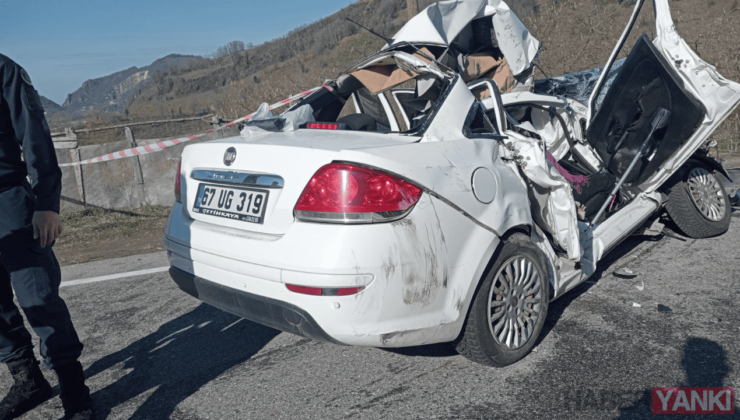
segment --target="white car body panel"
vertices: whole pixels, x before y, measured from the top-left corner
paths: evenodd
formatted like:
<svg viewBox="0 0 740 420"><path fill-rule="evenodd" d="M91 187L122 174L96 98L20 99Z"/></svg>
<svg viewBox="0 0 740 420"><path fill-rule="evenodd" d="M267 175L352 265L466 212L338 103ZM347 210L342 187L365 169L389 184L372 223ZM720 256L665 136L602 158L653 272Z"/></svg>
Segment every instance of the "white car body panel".
<svg viewBox="0 0 740 420"><path fill-rule="evenodd" d="M584 252L584 256L581 261L583 265L583 275L581 280L585 280L595 271L597 262L602 259L605 254L628 236L660 208L661 200L660 193L642 193L623 209L599 225L595 229L589 230L586 224L579 222L579 229L580 239Z"/></svg>
<svg viewBox="0 0 740 420"><path fill-rule="evenodd" d="M687 44L677 33L672 19L668 0L654 0L656 19L656 32L657 36L653 43L667 60L674 64L674 68L684 82L684 87L705 106L707 113L702 126L694 134L684 147L680 150L652 177L644 184L645 190L650 192L654 191L668 179L675 170L685 163L701 145L740 104L740 84L727 80L718 73L715 67L703 61Z"/></svg>
<svg viewBox="0 0 740 420"><path fill-rule="evenodd" d="M166 242L172 266L231 288L293 303L309 312L328 334L345 344L394 347L452 340L458 334L474 290L471 283L481 275L499 241L496 235L476 224L442 201L425 194L409 217L396 222L357 226L316 224L297 222L278 240L262 240L190 219L177 203L166 229ZM306 296L287 291L285 283L319 287L368 286L361 293L351 296Z"/></svg>
<svg viewBox="0 0 740 420"><path fill-rule="evenodd" d="M459 332L475 288L473 282L481 276L503 233L517 226L526 228L532 224L524 182L510 166L498 159L500 143L491 139L468 139L454 126L461 127L475 99L460 80L448 96L457 100L443 104L449 108L462 102L467 106L440 110L440 119L433 122L427 131L443 134L446 141L418 142L419 138L398 135L311 130L283 133L269 133L248 139L238 137L189 146L183 155L183 174L202 168L217 168L227 147L235 147L238 155L233 167L224 168L283 176L286 186L269 198L264 226L188 212L194 203L198 181L183 176L183 206L177 205L167 229L166 237L172 265L200 277L263 296L288 301L308 311L329 335L346 344L392 347L453 340ZM306 183L318 168L333 161L357 163L382 169L413 181L427 191L409 216L397 222L366 226L348 226L295 222L291 211ZM476 200L471 187L472 172L480 166L492 171L503 191L488 205ZM289 279L294 284L317 287L347 287L366 284L366 290L352 297L319 297L295 294L284 288ZM339 314L346 324L331 326ZM381 309L376 317L368 316L370 308ZM339 302L339 311L332 306Z"/></svg>
<svg viewBox="0 0 740 420"><path fill-rule="evenodd" d="M469 111L475 102L475 98L460 77L452 81L453 85L434 119L425 132L421 142L458 140L465 137L463 134L463 126Z"/></svg>
<svg viewBox="0 0 740 420"><path fill-rule="evenodd" d="M500 244L510 231L527 232L548 260L553 300L592 276L599 260L661 208L661 194L655 191L683 164L740 102L740 85L724 79L693 53L673 29L666 0L656 0L658 36L654 43L671 62L681 62L678 69L687 89L707 106L707 118L688 143L642 186L642 191L625 207L592 228L578 221L569 184L545 160L545 148L561 159L570 149L562 127L551 120L546 110L533 113L533 124L523 128L541 134L543 143L510 130L503 133L508 139L466 138L464 126L476 99L461 79L406 53L388 51L352 67L358 69L381 60L414 63L419 73L432 74L451 83L425 129L413 134L315 130L258 133L187 146L182 157L182 203L175 204L164 235L172 267L236 292L243 292L292 305L306 312L334 340L344 344L383 347L398 347L451 341L459 335L478 284ZM404 218L388 223L357 224L313 223L297 220L293 210L306 185L319 168L336 161L385 171L424 189L420 199ZM527 69L540 46L500 0L441 1L411 20L395 37L394 41L448 45L473 19L491 15L495 28L511 36L498 36L512 48L503 50L515 74ZM263 225L192 213L198 181L189 176L197 169L268 174L283 177L284 186L270 190ZM580 155L597 171L603 165L581 131L580 119L590 115L587 105L561 98L519 92L502 96L505 107L528 103L551 107L562 117ZM286 285L326 288L365 287L351 296L311 296L288 291ZM492 173L493 200L485 203L476 197L472 176L477 169ZM236 161L225 167L224 154L229 147L236 150ZM547 210L533 216L532 196ZM530 195L530 182L550 192ZM384 96L380 101L387 114L393 114ZM483 101L489 109L498 105L493 98ZM568 256L559 256L552 245L558 245ZM390 117L393 130L399 125ZM543 231L552 235L552 244Z"/></svg>
<svg viewBox="0 0 740 420"><path fill-rule="evenodd" d="M565 179L554 167L547 163L544 144L534 139L527 138L513 132L507 132L510 141L513 145L516 154L522 157L522 171L524 175L541 189L532 188L531 198L535 198L529 204L529 208L540 226L547 229L557 243L566 251L568 259L575 261L579 261L581 257L581 248L579 242L577 216L570 184Z"/></svg>
<svg viewBox="0 0 740 420"><path fill-rule="evenodd" d="M530 92L511 92L509 93L505 93L501 95L502 104L505 106L515 105L521 103L531 103L546 106L552 106L558 108L563 108L568 105L566 99L552 96L538 94Z"/></svg>
<svg viewBox="0 0 740 420"><path fill-rule="evenodd" d="M450 203L486 228L500 235L515 226L527 226L532 224L527 208L526 186L512 168L498 159L500 152L500 143L491 139L467 139L462 132L463 124L475 99L462 81L458 78L437 117L431 124L420 142L392 148L372 148L345 150L336 155L335 161L360 163L399 175L412 181L426 190ZM471 180L474 170L480 167L488 168L494 175L502 187L506 189L506 194L500 194L491 204L485 204L476 199L471 187Z"/></svg>
<svg viewBox="0 0 740 420"><path fill-rule="evenodd" d="M249 139L241 137L234 137L189 146L183 151L182 167L183 173L190 173L196 169L216 169L232 171L244 171L279 175L285 179L285 187L272 191L267 203L266 223L262 225L249 225L250 231L276 235L283 234L294 221L293 209L298 198L307 182L318 168L333 161L339 152L348 148L391 147L419 140L410 136L388 135L377 133L358 133L335 131L303 130L299 132L282 132L276 133L266 132ZM209 220L213 223L232 228L243 229L243 222L219 218L215 220L209 216L189 212L195 220ZM195 193L190 194L190 188L197 188L198 182L188 179L182 179L182 196L188 205L185 209L191 209L195 199ZM228 147L236 148L237 158L233 166L225 167L223 163L223 156Z"/></svg>

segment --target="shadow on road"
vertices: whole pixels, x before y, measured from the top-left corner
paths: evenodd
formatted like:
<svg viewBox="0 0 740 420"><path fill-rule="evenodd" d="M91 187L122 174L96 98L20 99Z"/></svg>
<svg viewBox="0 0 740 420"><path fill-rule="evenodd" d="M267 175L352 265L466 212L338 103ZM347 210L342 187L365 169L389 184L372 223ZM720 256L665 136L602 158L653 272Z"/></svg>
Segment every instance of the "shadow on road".
<svg viewBox="0 0 740 420"><path fill-rule="evenodd" d="M281 332L240 318L205 304L201 304L192 311L162 325L159 330L119 351L95 362L85 373L88 378L110 369L113 376L119 375L116 381L92 395L101 420L110 416L111 409L147 393L151 393L130 418L135 419L169 419L176 409L177 405L208 383L232 368L239 365L252 357Z"/></svg>
<svg viewBox="0 0 740 420"><path fill-rule="evenodd" d="M437 343L439 344L434 344L418 346L397 348L381 348L381 350L409 357L450 357L457 356L458 354L452 343Z"/></svg>
<svg viewBox="0 0 740 420"><path fill-rule="evenodd" d="M684 346L684 353L681 363L683 369L686 373L686 383L676 386L683 387L724 387L723 382L731 370L727 363L727 355L721 345L711 340L700 338L690 338ZM640 419L651 417L651 402L652 398L651 389L646 389L639 400L629 407L620 410L620 415L614 420ZM694 415L660 415L660 419L727 419L728 415L707 415L699 416ZM655 384L655 386L674 386L669 384ZM735 407L736 414L739 408Z"/></svg>
<svg viewBox="0 0 740 420"><path fill-rule="evenodd" d="M653 237L647 236L635 236L630 237L604 256L602 260L597 263L597 269L587 282L585 282L564 294L563 296L550 303L546 320L536 345L538 345L545 339L561 317L568 306L575 300L585 293L599 280L608 275L616 269L613 266L614 263L630 253L637 247L645 242L657 242L661 241L672 240L671 238L660 236ZM630 276L616 276L621 278Z"/></svg>

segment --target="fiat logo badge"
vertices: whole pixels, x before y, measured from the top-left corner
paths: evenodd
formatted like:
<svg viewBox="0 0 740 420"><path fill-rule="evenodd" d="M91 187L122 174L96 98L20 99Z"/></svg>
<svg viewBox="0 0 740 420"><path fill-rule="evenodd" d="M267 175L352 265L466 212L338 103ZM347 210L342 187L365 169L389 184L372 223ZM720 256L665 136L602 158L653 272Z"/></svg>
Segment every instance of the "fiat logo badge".
<svg viewBox="0 0 740 420"><path fill-rule="evenodd" d="M226 151L224 155L223 161L226 166L231 166L234 161L235 161L236 157L236 149L233 147L229 147Z"/></svg>

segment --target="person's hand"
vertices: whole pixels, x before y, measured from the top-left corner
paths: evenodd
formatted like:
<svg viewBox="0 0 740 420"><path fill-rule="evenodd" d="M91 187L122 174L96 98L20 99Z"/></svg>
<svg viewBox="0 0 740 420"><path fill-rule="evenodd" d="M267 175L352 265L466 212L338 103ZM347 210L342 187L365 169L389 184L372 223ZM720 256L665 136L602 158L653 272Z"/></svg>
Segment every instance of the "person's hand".
<svg viewBox="0 0 740 420"><path fill-rule="evenodd" d="M34 233L34 239L40 239L40 246L43 248L52 243L61 234L62 230L59 219L59 215L53 211L36 211L33 215L32 222Z"/></svg>

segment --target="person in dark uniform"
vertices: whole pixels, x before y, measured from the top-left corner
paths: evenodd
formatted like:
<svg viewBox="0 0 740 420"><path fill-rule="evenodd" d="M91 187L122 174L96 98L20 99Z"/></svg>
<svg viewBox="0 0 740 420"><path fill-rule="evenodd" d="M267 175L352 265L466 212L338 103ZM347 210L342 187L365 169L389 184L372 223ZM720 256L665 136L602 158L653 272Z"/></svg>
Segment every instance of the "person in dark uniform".
<svg viewBox="0 0 740 420"><path fill-rule="evenodd" d="M61 231L59 213L61 186L61 173L39 96L25 70L6 56L0 54L0 188L0 362L6 363L15 382L7 395L0 403L0 420L16 418L52 397L52 389L42 373L33 351L32 337L25 327L21 314L14 302L14 294L29 323L40 339L40 352L46 367L55 371L59 381L65 418L81 420L94 418L89 390L85 384L83 369L78 360L83 348L72 323L68 307L58 294L61 278L60 266L51 248Z"/></svg>

